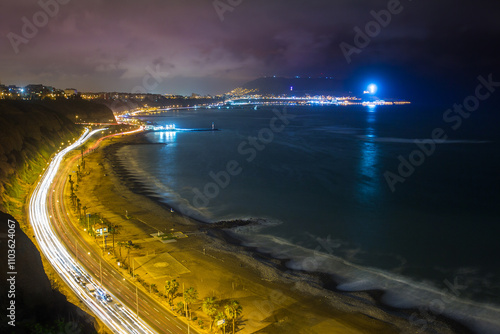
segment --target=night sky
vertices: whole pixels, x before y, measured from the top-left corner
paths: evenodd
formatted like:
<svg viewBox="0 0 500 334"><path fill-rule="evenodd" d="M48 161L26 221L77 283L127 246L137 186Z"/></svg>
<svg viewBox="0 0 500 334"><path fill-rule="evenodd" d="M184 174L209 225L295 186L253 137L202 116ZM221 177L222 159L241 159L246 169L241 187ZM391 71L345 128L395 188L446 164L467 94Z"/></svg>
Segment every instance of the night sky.
<svg viewBox="0 0 500 334"><path fill-rule="evenodd" d="M61 88L73 87L81 91L132 91L143 85L143 79L151 70L157 73L157 82L148 81L146 89L149 93L208 94L223 93L248 81L263 76L333 77L343 81L348 89L357 90L368 82L376 81L386 95L413 98L459 95L475 89L477 75L495 74L499 82L500 1L444 1L402 0L386 26L375 32L367 44L351 55L351 63L347 62L340 46L342 42L355 46L355 26L364 31L367 23L375 20L370 11L379 12L398 3L394 1L330 0L219 0L219 14L212 0L78 0L41 0L42 3L58 3L58 9L50 8L52 15L41 14L42 8L37 0L3 0L1 9L0 80L3 84L41 83ZM27 21L33 23L38 18L38 32L28 31L27 37L22 30Z"/></svg>

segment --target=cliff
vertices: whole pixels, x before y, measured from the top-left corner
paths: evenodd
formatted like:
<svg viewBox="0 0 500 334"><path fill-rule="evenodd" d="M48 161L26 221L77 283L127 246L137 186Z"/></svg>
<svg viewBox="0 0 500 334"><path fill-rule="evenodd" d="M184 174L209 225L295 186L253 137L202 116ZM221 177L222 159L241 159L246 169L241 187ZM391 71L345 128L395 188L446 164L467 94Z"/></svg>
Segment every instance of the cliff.
<svg viewBox="0 0 500 334"><path fill-rule="evenodd" d="M58 276L53 275L51 282L45 273L40 255L34 244L21 229L18 222L10 215L0 212L0 252L1 256L0 265L1 278L0 287L2 294L0 301L0 308L4 311L0 312L0 333L95 333L96 324L94 319L76 306L67 301L66 297L55 288L61 280ZM14 256L15 264L13 268L8 268L8 246L13 243L8 240L14 240L15 250ZM7 274L13 271L14 268L16 275ZM9 225L15 227L9 231Z"/></svg>
<svg viewBox="0 0 500 334"><path fill-rule="evenodd" d="M30 228L26 225L25 208L30 190L45 167L49 159L59 148L62 144L66 145L78 137L83 132L83 126L74 124L75 120L94 122L114 122L114 117L110 109L105 106L84 101L41 101L37 102L19 101L0 101L0 269L2 278L0 285L0 307L4 310L1 315L0 333L92 333L98 325L92 317L68 301L58 289L64 290L65 286L51 268L46 270L50 277L45 273L40 254L33 243L23 230L30 234ZM16 266L15 297L10 299L7 292L12 288L6 276L9 271L8 264L9 220L15 227ZM8 326L9 302L15 298L16 327ZM16 219L3 212L13 215Z"/></svg>
<svg viewBox="0 0 500 334"><path fill-rule="evenodd" d="M29 189L45 166L50 156L57 151L61 143L67 143L80 135L84 127L73 124L77 117L81 120L108 122L114 121L114 117L110 109L105 106L84 101L44 101L38 102L16 101L0 101L0 210L16 216L22 214L22 207L25 202Z"/></svg>

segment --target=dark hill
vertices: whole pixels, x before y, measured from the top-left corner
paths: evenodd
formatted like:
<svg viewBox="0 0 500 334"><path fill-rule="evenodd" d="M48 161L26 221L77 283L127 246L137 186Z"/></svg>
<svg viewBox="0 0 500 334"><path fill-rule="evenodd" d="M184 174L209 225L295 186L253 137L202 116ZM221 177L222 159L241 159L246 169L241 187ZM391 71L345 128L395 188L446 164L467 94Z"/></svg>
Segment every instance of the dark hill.
<svg viewBox="0 0 500 334"><path fill-rule="evenodd" d="M0 288L2 295L0 299L1 316L0 333L95 333L94 319L76 306L67 301L65 296L53 288L44 270L39 252L33 243L21 229L18 222L10 215L0 212L0 253L2 257L0 264L1 277ZM13 276L6 273L13 271L7 267L8 233L9 219L11 224L15 224L15 273L15 285L11 286L7 279ZM6 318L10 311L6 310L11 304L12 299L14 303L15 328L8 323L14 318ZM15 292L9 296L11 290Z"/></svg>
<svg viewBox="0 0 500 334"><path fill-rule="evenodd" d="M97 123L115 123L116 121L112 112L108 107L101 103L97 103L83 100L68 100L66 101L44 101L37 103L48 108L66 117L72 121L88 123L94 122Z"/></svg>

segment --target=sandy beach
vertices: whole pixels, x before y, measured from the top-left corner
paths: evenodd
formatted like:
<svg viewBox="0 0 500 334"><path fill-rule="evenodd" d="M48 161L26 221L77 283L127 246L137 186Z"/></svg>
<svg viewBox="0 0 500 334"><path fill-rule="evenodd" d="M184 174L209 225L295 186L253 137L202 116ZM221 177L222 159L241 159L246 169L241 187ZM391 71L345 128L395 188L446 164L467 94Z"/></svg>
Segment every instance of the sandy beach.
<svg viewBox="0 0 500 334"><path fill-rule="evenodd" d="M442 317L423 328L408 320L414 310L400 310L387 307L380 302L381 291L373 291L345 293L335 290L335 282L329 277L290 271L284 265L285 260L277 260L242 246L221 228L211 228L201 222L171 211L169 207L154 200L154 194L149 192L123 169L115 156L117 149L123 145L148 145L142 134L104 140L99 148L85 157L85 168L76 193L87 213L97 214L117 227L117 233L114 237L115 251L106 257L107 261L131 277L127 269L119 268L118 262L127 264L135 271L138 286L145 290L149 287L154 295L169 309L167 300L159 294L164 291L165 281L175 279L180 283L179 293L183 288L194 287L198 292L198 300L193 305L193 317L199 331L208 330L211 321L202 310L202 300L207 297L215 297L222 307L228 301L234 299L240 302L244 312L237 322L237 333L458 333L470 333L466 328L455 322ZM119 247L117 243L132 241L138 248L128 250L124 247ZM172 234L176 237L163 243L161 235ZM174 299L174 306L183 299L179 296ZM111 247L111 235L107 240L107 246ZM94 246L101 247L97 239ZM82 233L84 227L78 226ZM158 291L151 288L152 283Z"/></svg>

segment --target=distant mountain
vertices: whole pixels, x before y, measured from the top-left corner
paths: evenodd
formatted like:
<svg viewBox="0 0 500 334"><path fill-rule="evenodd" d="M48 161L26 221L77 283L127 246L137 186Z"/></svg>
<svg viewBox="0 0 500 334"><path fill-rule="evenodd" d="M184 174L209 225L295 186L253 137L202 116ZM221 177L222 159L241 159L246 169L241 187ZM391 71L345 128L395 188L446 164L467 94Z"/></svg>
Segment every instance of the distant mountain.
<svg viewBox="0 0 500 334"><path fill-rule="evenodd" d="M257 89L260 94L267 95L273 94L276 95L302 96L307 95L342 95L346 92L341 81L333 78L295 78L273 77L264 77L249 82L244 85L243 88L248 89Z"/></svg>

